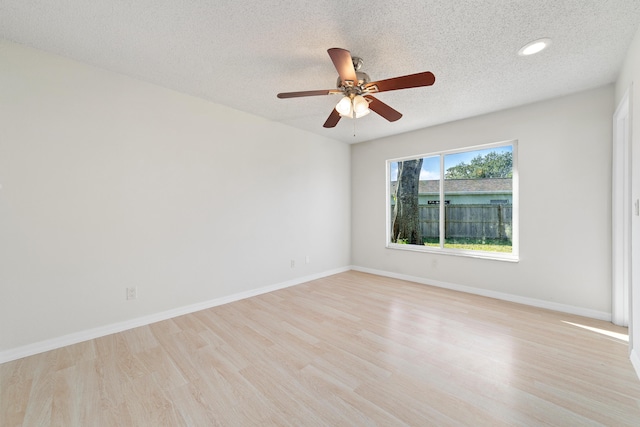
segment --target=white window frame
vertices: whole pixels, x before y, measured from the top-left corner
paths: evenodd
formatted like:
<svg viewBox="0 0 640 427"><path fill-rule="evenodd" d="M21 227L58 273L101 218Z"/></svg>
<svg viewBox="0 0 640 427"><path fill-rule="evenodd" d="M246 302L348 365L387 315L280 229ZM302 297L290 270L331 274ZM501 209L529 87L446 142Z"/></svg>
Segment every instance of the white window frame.
<svg viewBox="0 0 640 427"><path fill-rule="evenodd" d="M386 179L385 208L386 249L432 253L514 262L519 262L519 186L518 161L518 140L513 140L504 141L461 148L391 159L386 161ZM439 156L440 160L440 201L444 200L444 157L451 154L481 150L512 145L512 158L513 162L512 179L512 253L506 253L472 250L464 250L444 247L444 239L445 229L444 216L445 204L440 202L440 247L391 243L391 223L392 213L389 201L391 188L391 163L414 159Z"/></svg>

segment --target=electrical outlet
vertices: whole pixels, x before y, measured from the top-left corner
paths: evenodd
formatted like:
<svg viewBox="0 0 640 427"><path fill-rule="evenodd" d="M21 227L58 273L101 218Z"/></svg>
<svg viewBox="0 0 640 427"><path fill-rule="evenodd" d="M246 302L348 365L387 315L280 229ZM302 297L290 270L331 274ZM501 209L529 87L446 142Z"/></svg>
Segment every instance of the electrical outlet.
<svg viewBox="0 0 640 427"><path fill-rule="evenodd" d="M310 262L310 256L308 255L306 255L305 260L305 264L309 264Z"/></svg>
<svg viewBox="0 0 640 427"><path fill-rule="evenodd" d="M126 290L126 299L129 300L137 299L137 287L128 287Z"/></svg>
<svg viewBox="0 0 640 427"><path fill-rule="evenodd" d="M295 260L292 259L290 265L292 269L295 268Z"/></svg>

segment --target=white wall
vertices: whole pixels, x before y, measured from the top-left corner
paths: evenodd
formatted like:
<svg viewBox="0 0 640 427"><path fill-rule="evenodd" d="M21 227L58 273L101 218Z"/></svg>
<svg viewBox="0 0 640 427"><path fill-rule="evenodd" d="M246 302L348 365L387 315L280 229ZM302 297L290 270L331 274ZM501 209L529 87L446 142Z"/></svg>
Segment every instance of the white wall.
<svg viewBox="0 0 640 427"><path fill-rule="evenodd" d="M354 266L469 288L480 293L507 294L558 305L603 318L611 317L611 162L613 87L609 86L559 98L352 146L352 262ZM396 250L385 248L385 160L389 159L512 139L518 139L520 188L520 262L516 263Z"/></svg>
<svg viewBox="0 0 640 427"><path fill-rule="evenodd" d="M103 326L347 267L350 262L350 150L347 145L123 76L10 43L0 42L0 297L0 352ZM136 301L125 301L125 287L137 286L139 295ZM297 261L296 269L290 267L291 258ZM312 262L304 264L306 254Z"/></svg>
<svg viewBox="0 0 640 427"><path fill-rule="evenodd" d="M615 105L619 103L627 90L631 88L631 120L632 184L631 189L632 201L640 200L640 28L639 28L630 47L615 87ZM631 352L631 359L639 376L640 374L640 217L632 214L632 271L631 298L632 302L630 331L632 347Z"/></svg>

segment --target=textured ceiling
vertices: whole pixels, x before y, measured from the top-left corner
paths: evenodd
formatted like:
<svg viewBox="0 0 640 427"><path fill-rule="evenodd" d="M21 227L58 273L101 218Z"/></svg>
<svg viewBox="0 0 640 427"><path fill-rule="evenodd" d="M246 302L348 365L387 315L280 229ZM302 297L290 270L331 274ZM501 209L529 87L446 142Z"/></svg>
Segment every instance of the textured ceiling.
<svg viewBox="0 0 640 427"><path fill-rule="evenodd" d="M614 81L633 36L640 23L640 0L473 0L369 1L201 0L0 0L0 37L117 72L325 136L351 143L382 137L600 86ZM430 70L436 75L435 86L382 93L377 97L405 115L392 124L373 113L358 120L343 119L334 130L321 127L340 97L326 96L277 100L277 92L334 88L337 76L326 50L332 47L345 48L364 59L363 70L376 80ZM540 54L521 58L515 53L527 42L543 37L552 38L552 45Z"/></svg>

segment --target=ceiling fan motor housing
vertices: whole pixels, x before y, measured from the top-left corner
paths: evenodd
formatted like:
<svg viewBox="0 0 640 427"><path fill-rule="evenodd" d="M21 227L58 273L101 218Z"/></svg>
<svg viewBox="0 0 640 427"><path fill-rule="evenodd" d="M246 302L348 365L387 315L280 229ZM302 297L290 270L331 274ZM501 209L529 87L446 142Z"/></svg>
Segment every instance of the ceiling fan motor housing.
<svg viewBox="0 0 640 427"><path fill-rule="evenodd" d="M355 87L360 87L370 82L370 78L368 74L364 72L358 71L356 71L356 75L358 80L357 83L353 85L352 87L357 88ZM347 89L352 86L344 86L343 87L342 82L340 77L338 77L337 80L336 86L340 89ZM359 95L359 90L358 93Z"/></svg>

